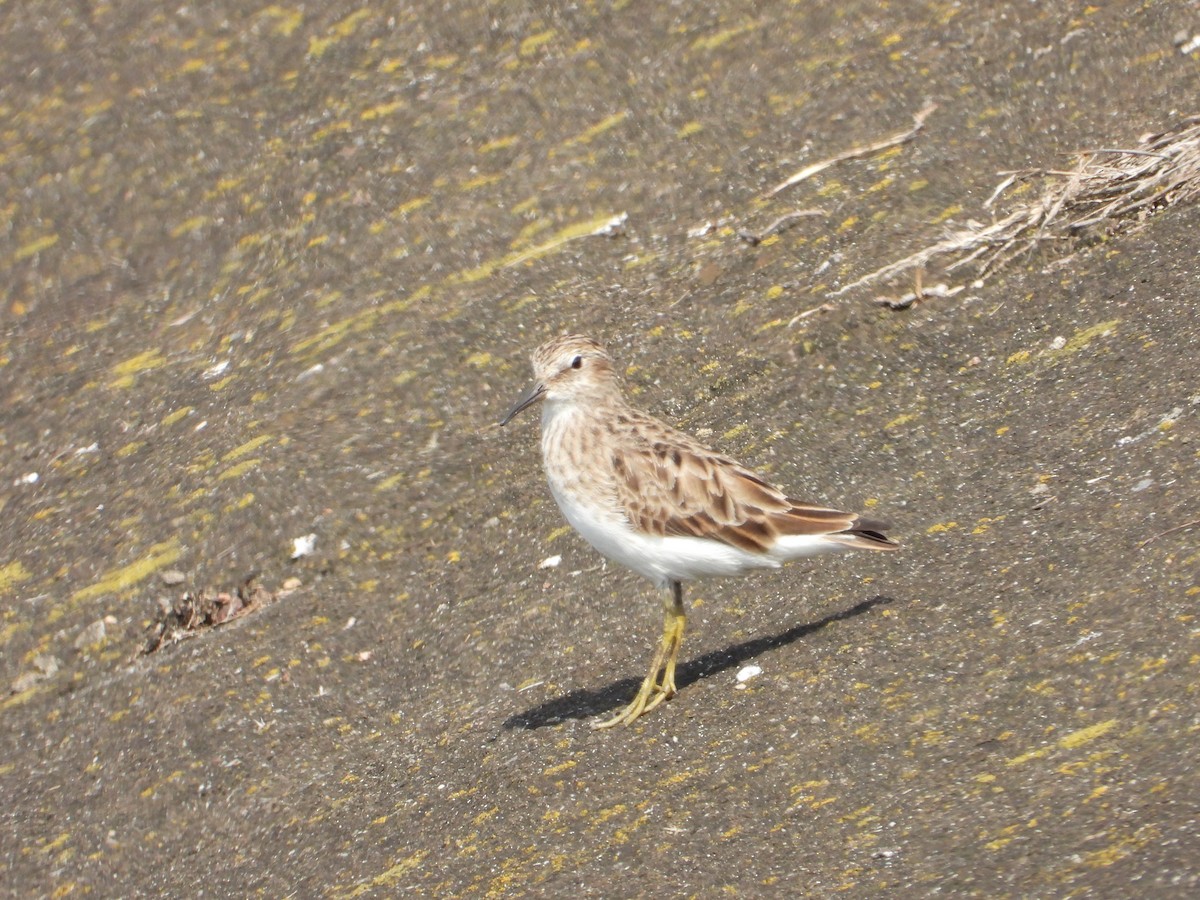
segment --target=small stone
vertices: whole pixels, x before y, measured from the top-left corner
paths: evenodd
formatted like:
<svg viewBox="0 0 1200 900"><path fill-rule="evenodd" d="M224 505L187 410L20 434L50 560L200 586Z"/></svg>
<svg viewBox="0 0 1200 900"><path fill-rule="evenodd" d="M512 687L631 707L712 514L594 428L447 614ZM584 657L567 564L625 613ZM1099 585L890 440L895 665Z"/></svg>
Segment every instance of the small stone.
<svg viewBox="0 0 1200 900"><path fill-rule="evenodd" d="M83 629L73 643L74 649L82 649L100 642L104 640L106 636L106 626L103 619L98 619Z"/></svg>
<svg viewBox="0 0 1200 900"><path fill-rule="evenodd" d="M31 688L44 678L45 676L38 672L30 671L19 676L11 682L9 690L13 694L20 694Z"/></svg>
<svg viewBox="0 0 1200 900"><path fill-rule="evenodd" d="M291 560L296 560L313 553L317 538L316 533L312 533L293 539L293 548L291 556Z"/></svg>
<svg viewBox="0 0 1200 900"><path fill-rule="evenodd" d="M37 654L32 661L35 669L24 673L10 683L10 692L15 693L20 693L33 687L39 683L53 678L60 671L60 662L58 658L49 654Z"/></svg>
<svg viewBox="0 0 1200 900"><path fill-rule="evenodd" d="M160 573L160 579L165 586L176 586L183 583L186 579L185 574L177 570L166 570Z"/></svg>
<svg viewBox="0 0 1200 900"><path fill-rule="evenodd" d="M736 680L740 684L744 683L756 677L761 674L763 670L760 666L754 664L750 664L739 670L736 676Z"/></svg>

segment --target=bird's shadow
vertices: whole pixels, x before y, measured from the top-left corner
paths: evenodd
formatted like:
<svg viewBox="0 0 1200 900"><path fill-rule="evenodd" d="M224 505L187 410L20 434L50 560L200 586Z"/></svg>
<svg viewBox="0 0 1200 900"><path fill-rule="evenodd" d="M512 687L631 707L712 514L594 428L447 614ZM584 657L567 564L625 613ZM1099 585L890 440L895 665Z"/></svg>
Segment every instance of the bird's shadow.
<svg viewBox="0 0 1200 900"><path fill-rule="evenodd" d="M833 623L862 615L876 606L893 602L893 598L878 594L850 608L830 615L816 622L797 625L777 634L749 640L707 653L680 665L676 673L676 685L680 690L701 678L739 666L769 650L785 646L816 632ZM506 729L534 729L557 724L567 719L585 719L615 710L629 702L643 679L624 678L596 690L578 689L509 717L504 723Z"/></svg>

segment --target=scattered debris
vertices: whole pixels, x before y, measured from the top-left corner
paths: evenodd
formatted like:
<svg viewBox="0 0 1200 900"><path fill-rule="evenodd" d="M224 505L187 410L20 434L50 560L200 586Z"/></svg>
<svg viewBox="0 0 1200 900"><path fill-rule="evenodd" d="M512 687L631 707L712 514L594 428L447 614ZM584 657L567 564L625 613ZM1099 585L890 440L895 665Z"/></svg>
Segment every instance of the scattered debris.
<svg viewBox="0 0 1200 900"><path fill-rule="evenodd" d="M983 207L988 210L1016 181L1046 180L1047 186L1038 200L1017 206L1011 213L987 226L974 221L933 245L879 269L831 293L835 297L868 284L891 279L909 270L923 268L935 259L948 257L947 273L966 266L974 266L978 283L1016 258L1049 242L1064 242L1070 251L1056 262L1065 263L1078 248L1140 224L1161 209L1200 198L1200 115L1187 117L1170 130L1142 137L1134 149L1099 148L1078 153L1072 170L1033 170L1007 173Z"/></svg>
<svg viewBox="0 0 1200 900"><path fill-rule="evenodd" d="M97 644L105 640L107 633L107 620L102 618L95 621L82 629L73 642L73 647L78 650ZM115 618L110 617L114 625L116 621Z"/></svg>
<svg viewBox="0 0 1200 900"><path fill-rule="evenodd" d="M1171 528L1152 536L1138 544L1139 549L1143 548L1152 542L1157 539L1174 533L1192 528L1200 525L1200 518Z"/></svg>
<svg viewBox="0 0 1200 900"><path fill-rule="evenodd" d="M561 554L545 558L538 566L539 569L546 569L555 568L559 566L562 560Z"/></svg>
<svg viewBox="0 0 1200 900"><path fill-rule="evenodd" d="M589 221L570 226L559 232L546 242L506 257L501 261L485 264L481 270L489 272L506 269L543 256L572 241L595 236L615 237L624 233L624 226L628 219L628 212L623 212L611 216L598 217Z"/></svg>
<svg viewBox="0 0 1200 900"><path fill-rule="evenodd" d="M1200 410L1200 393L1189 398L1189 405L1192 409L1181 406L1176 407L1160 417L1158 421L1138 434L1123 436L1116 441L1114 446L1121 447L1144 440L1149 437L1160 435L1165 431L1175 426L1182 417Z"/></svg>
<svg viewBox="0 0 1200 900"><path fill-rule="evenodd" d="M202 374L202 378L207 381L217 378L225 372L231 364L229 358L216 363L205 370Z"/></svg>
<svg viewBox="0 0 1200 900"><path fill-rule="evenodd" d="M1056 497L1051 495L1051 489L1049 485L1043 482L1039 482L1029 489L1029 493L1036 501L1032 508L1034 510L1040 510L1056 500Z"/></svg>
<svg viewBox="0 0 1200 900"><path fill-rule="evenodd" d="M743 684L763 673L762 668L755 664L749 664L740 669L735 676L738 683Z"/></svg>
<svg viewBox="0 0 1200 900"><path fill-rule="evenodd" d="M57 657L47 654L37 654L32 660L35 670L24 673L15 679L10 685L10 693L15 694L20 694L39 683L50 679L57 674L60 668L60 662Z"/></svg>
<svg viewBox="0 0 1200 900"><path fill-rule="evenodd" d="M810 165L798 171L765 193L763 197L768 198L840 162L872 154L908 142L918 134L923 127L926 118L938 108L936 103L929 103L913 117L913 127L872 144L856 147L837 155Z"/></svg>
<svg viewBox="0 0 1200 900"><path fill-rule="evenodd" d="M954 296L965 289L965 285L958 285L951 287L944 283L925 287L919 284L912 290L896 298L881 296L876 298L876 302L893 310L902 310L907 309L916 304L930 298L942 298Z"/></svg>
<svg viewBox="0 0 1200 900"><path fill-rule="evenodd" d="M794 316L788 323L788 328L792 327L799 321L821 312L827 312L831 311L835 308L833 304L829 303L825 303L820 305L803 311Z"/></svg>
<svg viewBox="0 0 1200 900"><path fill-rule="evenodd" d="M315 548L317 537L316 533L311 533L294 539L291 557L293 561L312 554Z"/></svg>
<svg viewBox="0 0 1200 900"><path fill-rule="evenodd" d="M789 227L801 218L810 216L823 217L829 215L826 211L819 209L803 209L791 212L779 217L759 233L753 233L743 229L737 230L737 235L752 246L757 246L771 236Z"/></svg>
<svg viewBox="0 0 1200 900"><path fill-rule="evenodd" d="M1187 31L1182 31L1177 34L1174 42L1181 54L1188 55L1200 49L1200 33L1189 36Z"/></svg>
<svg viewBox="0 0 1200 900"><path fill-rule="evenodd" d="M623 233L625 224L628 218L628 212L623 212L612 217L591 233L591 236L617 236Z"/></svg>
<svg viewBox="0 0 1200 900"><path fill-rule="evenodd" d="M274 601L279 595L271 592L254 582L256 576L251 575L233 592L218 592L211 589L185 593L173 601L166 597L159 600L159 614L149 627L150 635L142 651L143 654L150 654L202 631L232 622Z"/></svg>

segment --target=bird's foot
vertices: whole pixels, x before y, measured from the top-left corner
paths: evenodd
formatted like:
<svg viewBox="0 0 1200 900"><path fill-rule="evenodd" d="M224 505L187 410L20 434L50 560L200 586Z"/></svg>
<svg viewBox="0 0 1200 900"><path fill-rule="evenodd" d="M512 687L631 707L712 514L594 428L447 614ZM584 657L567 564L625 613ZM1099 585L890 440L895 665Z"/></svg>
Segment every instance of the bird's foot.
<svg viewBox="0 0 1200 900"><path fill-rule="evenodd" d="M620 725L629 725L638 718L654 709L664 701L672 698L677 693L672 673L669 681L664 675L663 684L659 684L656 677L654 681L647 677L633 701L611 718L593 724L591 728L599 730L611 728Z"/></svg>

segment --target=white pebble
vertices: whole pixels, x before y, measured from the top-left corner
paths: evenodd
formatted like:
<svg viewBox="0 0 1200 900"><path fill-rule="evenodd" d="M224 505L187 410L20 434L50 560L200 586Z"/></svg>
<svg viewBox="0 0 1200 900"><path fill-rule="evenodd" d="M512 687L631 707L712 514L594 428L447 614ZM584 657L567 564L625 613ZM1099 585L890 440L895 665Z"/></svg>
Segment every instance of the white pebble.
<svg viewBox="0 0 1200 900"><path fill-rule="evenodd" d="M293 549L291 559L296 560L300 558L311 554L314 550L317 537L314 532L310 534L293 539Z"/></svg>
<svg viewBox="0 0 1200 900"><path fill-rule="evenodd" d="M737 672L736 679L738 683L744 683L756 677L762 673L762 668L757 665L751 664L745 666Z"/></svg>

